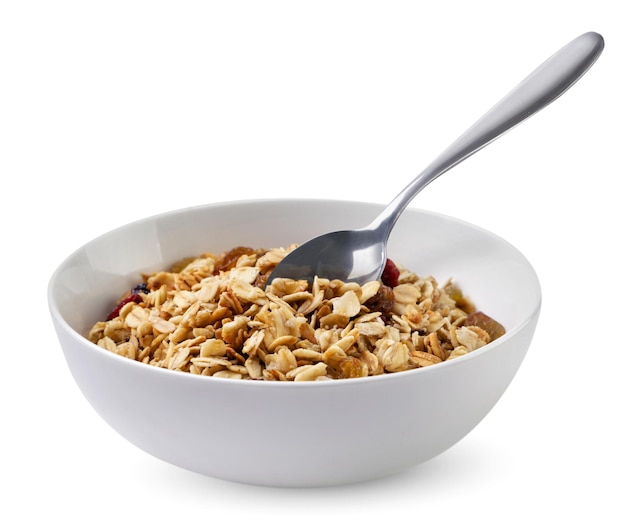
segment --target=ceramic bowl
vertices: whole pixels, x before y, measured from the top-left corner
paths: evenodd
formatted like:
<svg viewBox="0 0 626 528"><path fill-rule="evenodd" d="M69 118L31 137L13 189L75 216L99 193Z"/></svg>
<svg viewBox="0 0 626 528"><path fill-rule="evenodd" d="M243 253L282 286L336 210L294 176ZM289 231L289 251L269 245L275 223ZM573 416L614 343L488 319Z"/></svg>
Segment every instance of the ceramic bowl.
<svg viewBox="0 0 626 528"><path fill-rule="evenodd" d="M180 258L208 251L216 253L238 246L275 247L302 242L328 231L365 226L384 208L378 204L323 200L261 200L212 204L170 212L123 226L84 245L61 263L49 282L49 309L70 371L86 399L106 422L134 445L164 461L211 477L251 484L284 487L326 486L357 482L392 474L440 455L467 435L490 411L512 381L530 345L540 311L541 295L538 278L530 263L515 247L496 235L460 220L409 207L400 218L389 241L389 257L420 275L432 275L441 283L452 277L479 309L505 325L507 335L461 358L417 370L358 379L317 382L272 382L212 378L165 370L118 356L94 345L84 337L94 322L102 319L121 294L137 282L141 273L164 269Z"/></svg>

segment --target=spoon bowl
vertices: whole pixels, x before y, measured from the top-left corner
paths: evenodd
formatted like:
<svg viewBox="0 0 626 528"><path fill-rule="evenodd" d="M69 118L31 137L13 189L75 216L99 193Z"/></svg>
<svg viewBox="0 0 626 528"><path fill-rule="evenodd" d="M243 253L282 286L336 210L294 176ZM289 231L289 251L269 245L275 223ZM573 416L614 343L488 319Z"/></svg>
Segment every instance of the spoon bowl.
<svg viewBox="0 0 626 528"><path fill-rule="evenodd" d="M338 278L351 282L363 284L369 281L379 279L381 274L380 263L386 261L386 244L375 230L366 228L362 229L336 231L319 236L309 241L304 245L290 253L280 266L278 273L273 273L272 277L284 277L302 279L312 282L316 276Z"/></svg>
<svg viewBox="0 0 626 528"><path fill-rule="evenodd" d="M311 283L316 276L360 283L381 278L386 262L386 247L389 236L399 216L414 197L432 181L512 128L551 103L571 87L595 62L604 48L604 38L597 33L589 32L576 38L544 62L443 152L398 195L370 225L362 229L338 231L319 236L296 248L279 263L268 279L268 285L276 278L304 279Z"/></svg>

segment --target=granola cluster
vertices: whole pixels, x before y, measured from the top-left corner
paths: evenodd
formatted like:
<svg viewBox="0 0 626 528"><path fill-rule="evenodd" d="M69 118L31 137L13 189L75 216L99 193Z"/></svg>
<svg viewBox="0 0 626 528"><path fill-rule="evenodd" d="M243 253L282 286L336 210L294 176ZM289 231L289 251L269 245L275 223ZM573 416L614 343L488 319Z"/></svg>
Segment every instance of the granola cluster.
<svg viewBox="0 0 626 528"><path fill-rule="evenodd" d="M278 278L266 287L266 279L276 264L295 246L267 250L238 247L222 255L205 254L182 261L169 270L143 276L143 282L125 294L106 320L95 324L87 335L91 341L112 352L153 366L207 376L274 381L305 381L365 377L419 368L450 360L474 351L504 334L504 327L475 308L450 280L440 288L433 277L419 277L414 273L399 266L392 285L376 280L362 285L317 277L313 283Z"/></svg>

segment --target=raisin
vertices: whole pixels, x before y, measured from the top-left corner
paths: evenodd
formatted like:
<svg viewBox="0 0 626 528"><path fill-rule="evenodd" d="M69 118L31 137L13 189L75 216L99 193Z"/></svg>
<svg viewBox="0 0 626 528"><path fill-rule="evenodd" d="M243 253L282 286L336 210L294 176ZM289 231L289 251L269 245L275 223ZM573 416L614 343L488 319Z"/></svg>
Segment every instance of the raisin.
<svg viewBox="0 0 626 528"><path fill-rule="evenodd" d="M481 328L488 333L492 341L504 335L505 333L505 328L499 323L482 312L478 311L468 315L464 324L467 326L476 326Z"/></svg>
<svg viewBox="0 0 626 528"><path fill-rule="evenodd" d="M452 283L448 283L444 288L444 290L447 294L455 303L457 308L461 309L467 313L475 312L475 306L469 299L465 298L460 288Z"/></svg>
<svg viewBox="0 0 626 528"><path fill-rule="evenodd" d="M269 271L263 274L259 274L253 283L253 286L258 287L261 289L265 289L266 284L271 272Z"/></svg>
<svg viewBox="0 0 626 528"><path fill-rule="evenodd" d="M107 317L106 316L106 321L111 320L118 316L120 311L122 307L130 302L138 303L143 302L143 298L137 293L133 293L121 301L120 301L113 311L109 313Z"/></svg>
<svg viewBox="0 0 626 528"><path fill-rule="evenodd" d="M250 247L238 246L224 253L217 258L214 265L214 275L218 275L222 271L229 271L234 267L241 256L246 255L256 254L256 251Z"/></svg>
<svg viewBox="0 0 626 528"><path fill-rule="evenodd" d="M381 280L386 286L393 287L397 286L400 273L397 267L393 261L387 258L385 265L382 275Z"/></svg>
<svg viewBox="0 0 626 528"><path fill-rule="evenodd" d="M354 357L348 356L339 363L338 368L341 372L342 378L353 378L362 377L367 375L367 371L364 372L363 367L363 363L358 359Z"/></svg>
<svg viewBox="0 0 626 528"><path fill-rule="evenodd" d="M395 303L394 293L392 288L383 284L379 288L378 292L365 303L365 306L372 311L377 312L381 312L384 316L391 311Z"/></svg>

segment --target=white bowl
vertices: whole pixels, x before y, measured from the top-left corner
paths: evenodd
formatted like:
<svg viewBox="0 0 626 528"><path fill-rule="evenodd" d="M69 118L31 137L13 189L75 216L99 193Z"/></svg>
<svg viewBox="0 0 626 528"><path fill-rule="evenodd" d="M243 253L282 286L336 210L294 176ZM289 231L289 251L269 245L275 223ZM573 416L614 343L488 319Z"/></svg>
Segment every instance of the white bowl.
<svg viewBox="0 0 626 528"><path fill-rule="evenodd" d="M181 210L138 221L103 235L76 251L61 264L50 280L48 296L52 318L71 373L82 392L100 416L129 441L154 456L188 470L223 479L259 485L303 487L343 484L371 479L397 472L441 454L468 434L489 412L513 379L529 347L539 315L541 300L540 284L532 267L521 253L498 236L460 220L411 208L402 213L389 242L389 257L421 275L432 275L441 283L452 277L479 308L506 326L507 335L466 356L422 369L367 378L318 382L270 382L211 378L165 370L118 356L89 342L84 336L94 322L103 318L120 294L138 282L140 273L161 270L181 258L207 251L216 253L240 245L268 248L303 242L327 231L367 225L382 209L381 205L339 201L311 200L265 200L214 204Z"/></svg>

